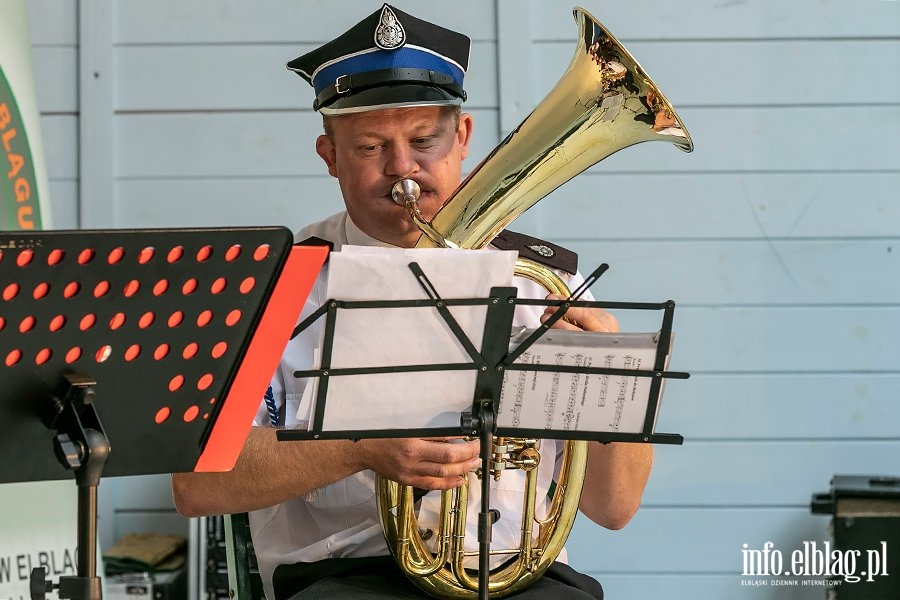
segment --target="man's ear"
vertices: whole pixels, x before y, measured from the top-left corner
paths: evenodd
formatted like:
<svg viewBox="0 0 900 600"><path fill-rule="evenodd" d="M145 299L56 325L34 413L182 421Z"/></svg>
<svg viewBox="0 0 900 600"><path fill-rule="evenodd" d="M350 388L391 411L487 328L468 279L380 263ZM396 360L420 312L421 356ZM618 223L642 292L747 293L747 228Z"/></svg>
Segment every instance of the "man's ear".
<svg viewBox="0 0 900 600"><path fill-rule="evenodd" d="M323 160L327 166L328 172L332 177L337 177L336 162L336 152L333 143L329 137L323 134L316 139L316 152Z"/></svg>
<svg viewBox="0 0 900 600"><path fill-rule="evenodd" d="M459 147L460 145L461 158L464 159L468 156L469 150L469 142L471 138L474 123L471 114L467 113L460 113L459 126L457 132Z"/></svg>

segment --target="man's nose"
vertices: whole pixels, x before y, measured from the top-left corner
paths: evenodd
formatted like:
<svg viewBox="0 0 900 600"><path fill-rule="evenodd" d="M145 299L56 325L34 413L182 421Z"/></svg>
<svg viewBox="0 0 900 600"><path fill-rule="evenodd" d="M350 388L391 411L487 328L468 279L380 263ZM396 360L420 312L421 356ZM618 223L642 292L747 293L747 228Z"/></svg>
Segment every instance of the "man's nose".
<svg viewBox="0 0 900 600"><path fill-rule="evenodd" d="M405 177L417 172L419 167L412 149L407 146L400 144L390 146L386 159L385 168L385 174L390 176Z"/></svg>

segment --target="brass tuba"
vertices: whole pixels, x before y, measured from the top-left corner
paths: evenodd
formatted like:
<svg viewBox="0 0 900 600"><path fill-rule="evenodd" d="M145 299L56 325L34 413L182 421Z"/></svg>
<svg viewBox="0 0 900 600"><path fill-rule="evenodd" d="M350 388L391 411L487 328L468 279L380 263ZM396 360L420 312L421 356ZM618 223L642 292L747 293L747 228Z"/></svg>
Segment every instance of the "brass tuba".
<svg viewBox="0 0 900 600"><path fill-rule="evenodd" d="M573 59L564 75L530 115L472 171L429 223L418 213L416 183L406 179L395 186L394 199L405 206L423 233L417 247L483 248L518 216L562 184L618 150L645 141L669 141L685 152L693 150L692 140L672 106L629 52L585 10L573 9L580 37ZM536 464L540 459L537 440L495 438L492 472L480 475L499 477L503 468L526 469L526 490L530 490L523 509L521 544L516 550L491 550L492 554L509 554L515 558L491 571L488 588L491 597L502 597L526 588L539 578L560 553L576 516L584 477L587 452L587 442L568 442L548 516L535 515ZM439 531L434 532L437 552L430 551L416 524L412 489L380 477L378 485L380 515L388 545L404 572L424 591L439 598L475 598L478 594L478 577L463 565L474 553L464 551L467 485L442 493ZM553 293L569 296L567 285L555 272L535 262L519 259L515 274L534 280Z"/></svg>

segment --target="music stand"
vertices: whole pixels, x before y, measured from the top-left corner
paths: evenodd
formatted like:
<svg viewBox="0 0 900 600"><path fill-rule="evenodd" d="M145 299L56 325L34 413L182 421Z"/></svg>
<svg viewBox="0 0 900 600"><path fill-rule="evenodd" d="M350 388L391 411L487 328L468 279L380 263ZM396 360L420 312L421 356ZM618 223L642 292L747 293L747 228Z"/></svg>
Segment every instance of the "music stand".
<svg viewBox="0 0 900 600"><path fill-rule="evenodd" d="M292 247L292 234L283 227L258 228L0 232L0 483L74 478L78 487L78 542L77 577L60 577L58 585L45 581L46 573L41 567L32 571L31 594L36 599L57 588L60 598L100 600L100 579L96 574L96 517L97 487L101 477L196 471L223 471L232 469L269 380L328 250L324 247Z"/></svg>
<svg viewBox="0 0 900 600"><path fill-rule="evenodd" d="M315 407L307 430L287 429L277 431L277 438L284 441L299 440L468 436L479 437L482 466L481 489L481 508L478 519L479 555L479 596L488 599L491 527L495 519L490 508L490 479L493 436L643 443L682 444L684 438L678 434L661 434L654 431L665 378L687 379L688 373L667 370L675 305L673 301L654 303L581 301L576 299L609 267L601 264L586 280L585 284L564 301L518 299L515 287L493 287L488 298L442 299L417 262L408 265L428 299L383 301L347 301L330 299L295 328L294 335L306 329L324 316L326 320L319 368L294 372L295 378L318 378ZM595 432L562 428L530 429L498 425L497 418L505 371L517 370L621 376L650 379L646 413L640 431L625 432L611 431ZM329 383L334 377L372 374L472 370L476 375L470 411L460 413L460 427L409 428L399 425L395 428L340 430L330 429L324 425ZM331 363L336 323L340 311L358 309L430 307L434 308L469 356L470 362L440 364L334 368ZM516 359L537 342L572 306L595 307L616 310L659 311L663 313L656 339L656 350L652 368L642 369L530 364L516 363ZM516 305L559 306L559 310L514 349L510 350L510 332ZM477 349L450 312L448 306L485 305L486 313L481 348Z"/></svg>

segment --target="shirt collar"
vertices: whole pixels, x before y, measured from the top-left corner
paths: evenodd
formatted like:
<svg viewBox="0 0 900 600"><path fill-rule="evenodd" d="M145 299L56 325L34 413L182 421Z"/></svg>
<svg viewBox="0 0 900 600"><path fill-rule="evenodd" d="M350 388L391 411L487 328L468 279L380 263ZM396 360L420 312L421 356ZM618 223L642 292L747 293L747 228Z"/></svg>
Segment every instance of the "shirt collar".
<svg viewBox="0 0 900 600"><path fill-rule="evenodd" d="M348 245L369 246L373 246L391 248L397 247L372 237L364 232L354 223L348 214L346 219L345 230Z"/></svg>

